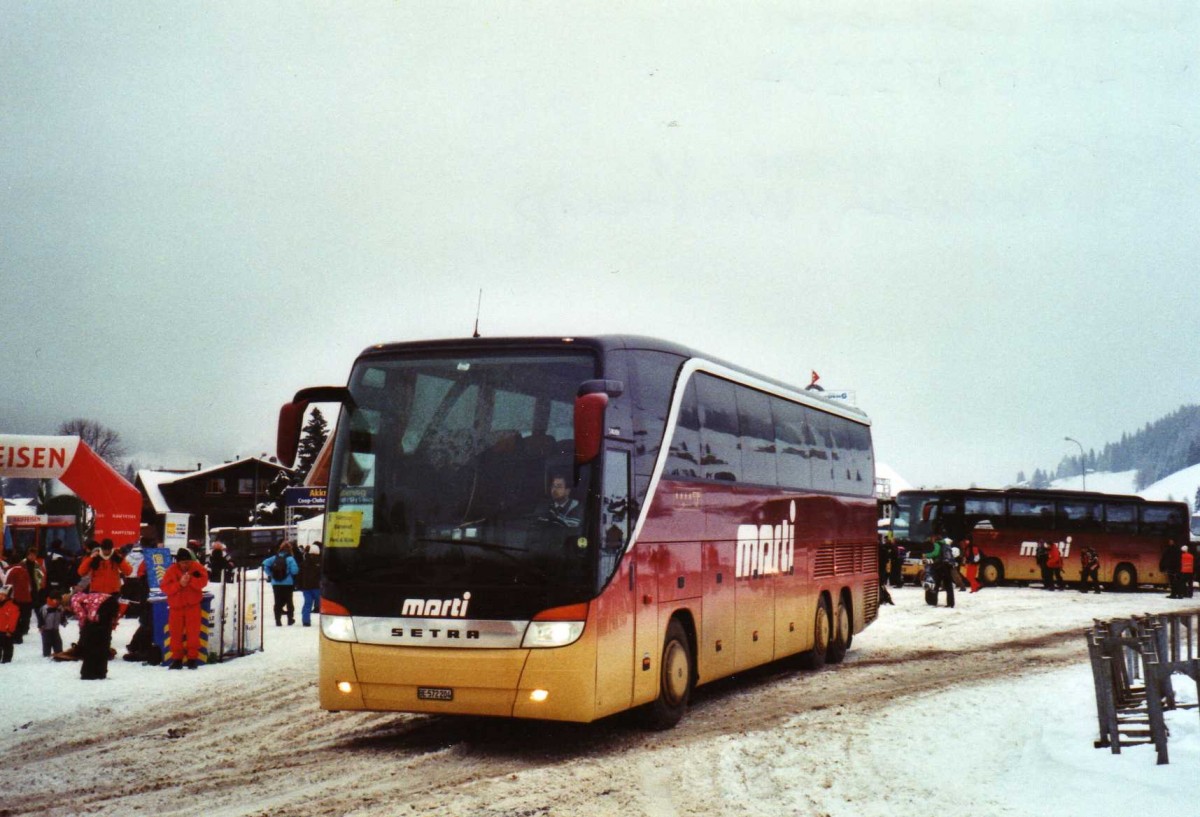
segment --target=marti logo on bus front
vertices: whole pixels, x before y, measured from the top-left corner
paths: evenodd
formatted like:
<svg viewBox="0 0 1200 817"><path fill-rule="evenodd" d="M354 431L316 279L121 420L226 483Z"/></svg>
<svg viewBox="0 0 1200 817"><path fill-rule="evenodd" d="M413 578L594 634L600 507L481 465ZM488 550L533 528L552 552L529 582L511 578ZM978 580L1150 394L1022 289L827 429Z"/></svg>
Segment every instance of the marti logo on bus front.
<svg viewBox="0 0 1200 817"><path fill-rule="evenodd" d="M1023 541L1020 546L1019 556L1036 556L1037 547L1039 543L1035 541ZM1072 537L1068 536L1066 539L1057 543L1063 558L1069 557L1072 543Z"/></svg>
<svg viewBox="0 0 1200 817"><path fill-rule="evenodd" d="M443 617L466 618L468 605L471 595L469 591L463 593L462 598L444 599L404 599L402 611L403 616Z"/></svg>
<svg viewBox="0 0 1200 817"><path fill-rule="evenodd" d="M766 524L762 525L747 524L739 525L737 531L737 551L735 576L739 578L787 573L793 568L794 560L796 504L792 501L789 508L789 518L775 525Z"/></svg>

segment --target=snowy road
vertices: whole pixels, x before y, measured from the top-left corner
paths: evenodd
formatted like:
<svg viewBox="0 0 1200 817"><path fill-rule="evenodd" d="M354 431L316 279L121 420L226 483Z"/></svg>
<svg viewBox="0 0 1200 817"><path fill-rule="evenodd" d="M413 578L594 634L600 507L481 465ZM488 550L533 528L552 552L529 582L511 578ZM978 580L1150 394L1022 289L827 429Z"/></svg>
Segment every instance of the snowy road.
<svg viewBox="0 0 1200 817"><path fill-rule="evenodd" d="M113 815L483 815L490 817L549 815L926 815L942 809L970 814L1127 814L1132 810L1177 814L1200 756L1200 729L1194 709L1178 713L1172 723L1171 766L1155 767L1152 751L1138 747L1118 756L1091 748L1096 721L1082 632L1093 618L1180 608L1157 593L1092 596L1005 587L962 598L956 610L926 608L917 589L905 588L869 630L857 638L846 664L812 674L781 664L699 689L685 722L669 733L643 733L626 716L587 726L382 714L328 714L317 709L313 673L315 629L268 629L267 653L193 671L172 672L115 662L105 683L81 683L76 665L45 664L30 643L18 648L18 661L0 669L6 699L0 737L6 774L0 792L0 814Z"/></svg>

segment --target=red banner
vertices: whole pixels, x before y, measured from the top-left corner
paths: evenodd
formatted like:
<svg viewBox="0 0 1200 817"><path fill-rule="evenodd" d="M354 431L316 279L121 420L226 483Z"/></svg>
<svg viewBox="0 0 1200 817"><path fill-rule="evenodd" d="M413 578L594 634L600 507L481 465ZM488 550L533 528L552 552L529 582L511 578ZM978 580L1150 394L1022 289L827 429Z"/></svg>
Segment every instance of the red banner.
<svg viewBox="0 0 1200 817"><path fill-rule="evenodd" d="M136 542L139 536L142 501L140 492L76 436L0 435L0 476L27 478L58 478L95 511L94 537L98 540L109 538L118 546Z"/></svg>

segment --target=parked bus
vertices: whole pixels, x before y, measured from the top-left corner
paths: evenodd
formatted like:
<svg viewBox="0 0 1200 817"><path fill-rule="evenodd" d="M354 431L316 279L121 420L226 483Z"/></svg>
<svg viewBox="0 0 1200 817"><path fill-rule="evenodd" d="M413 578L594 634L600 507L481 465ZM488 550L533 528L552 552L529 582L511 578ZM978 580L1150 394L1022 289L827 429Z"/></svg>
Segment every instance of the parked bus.
<svg viewBox="0 0 1200 817"><path fill-rule="evenodd" d="M843 660L852 638L877 616L874 467L869 420L857 410L669 343L628 336L441 341L376 346L361 353L346 386L304 389L280 411L279 455L291 463L305 409L312 402L341 402L330 471L324 542L319 673L320 706L328 710L381 710L504 716L586 722L641 705L651 725L667 729L681 718L694 686L800 652L810 667Z"/></svg>
<svg viewBox="0 0 1200 817"><path fill-rule="evenodd" d="M38 552L44 556L48 551L49 546L57 541L60 553L69 556L76 556L81 553L82 547L74 515L25 514L8 516L3 525L4 552L21 559L31 546L37 546Z"/></svg>
<svg viewBox="0 0 1200 817"><path fill-rule="evenodd" d="M1063 579L1078 582L1081 572L1079 550L1091 545L1100 558L1100 580L1114 589L1129 590L1140 584L1166 585L1167 579L1158 566L1169 541L1181 545L1189 542L1188 509L1186 503L1149 501L1136 496L1057 490L1009 489L902 491L896 498L897 514L908 534L905 544L910 553L928 550L931 536L948 536L956 542L970 535L983 553L978 579L985 584L1042 579L1036 560L1038 542L1057 542L1064 557Z"/></svg>

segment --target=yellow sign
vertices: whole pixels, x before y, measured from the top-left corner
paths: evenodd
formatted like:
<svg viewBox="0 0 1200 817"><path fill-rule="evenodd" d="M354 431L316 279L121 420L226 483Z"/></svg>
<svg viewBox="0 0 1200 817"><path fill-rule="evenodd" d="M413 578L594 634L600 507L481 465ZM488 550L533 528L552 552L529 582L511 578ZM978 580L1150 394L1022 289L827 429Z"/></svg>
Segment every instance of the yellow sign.
<svg viewBox="0 0 1200 817"><path fill-rule="evenodd" d="M356 548L360 545L363 511L340 511L326 514L325 525L325 547L332 548Z"/></svg>

